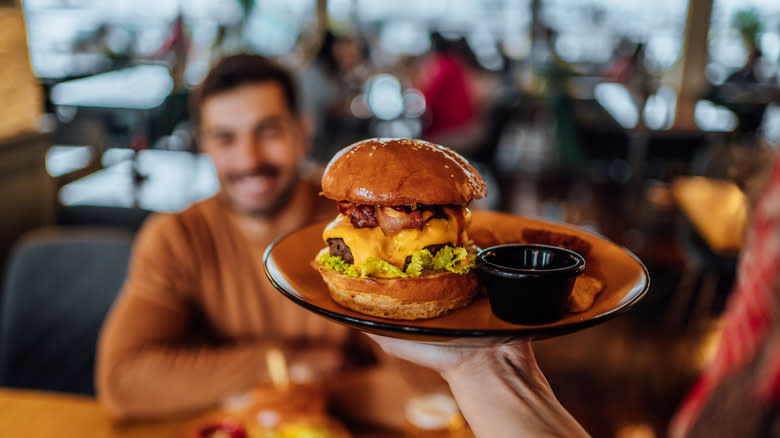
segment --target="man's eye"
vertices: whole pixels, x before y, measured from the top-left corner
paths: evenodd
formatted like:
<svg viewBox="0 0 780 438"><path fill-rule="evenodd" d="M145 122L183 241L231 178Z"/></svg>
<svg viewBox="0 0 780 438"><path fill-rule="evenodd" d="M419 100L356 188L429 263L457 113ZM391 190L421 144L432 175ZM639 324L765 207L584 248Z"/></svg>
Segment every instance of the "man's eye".
<svg viewBox="0 0 780 438"><path fill-rule="evenodd" d="M228 146L233 143L233 138L230 136L218 136L215 138L215 142L218 146L223 147Z"/></svg>
<svg viewBox="0 0 780 438"><path fill-rule="evenodd" d="M264 126L258 129L258 136L261 138L273 138L277 137L281 134L282 128L278 125L267 125L269 126Z"/></svg>

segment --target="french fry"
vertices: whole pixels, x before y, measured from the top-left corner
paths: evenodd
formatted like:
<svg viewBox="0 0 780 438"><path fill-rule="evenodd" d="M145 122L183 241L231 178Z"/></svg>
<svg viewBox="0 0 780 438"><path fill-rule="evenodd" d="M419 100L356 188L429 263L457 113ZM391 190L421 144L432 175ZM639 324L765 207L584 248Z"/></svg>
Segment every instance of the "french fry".
<svg viewBox="0 0 780 438"><path fill-rule="evenodd" d="M582 312L588 310L593 304L597 295L604 289L604 283L597 278L583 273L576 281L567 304L569 312L576 313Z"/></svg>

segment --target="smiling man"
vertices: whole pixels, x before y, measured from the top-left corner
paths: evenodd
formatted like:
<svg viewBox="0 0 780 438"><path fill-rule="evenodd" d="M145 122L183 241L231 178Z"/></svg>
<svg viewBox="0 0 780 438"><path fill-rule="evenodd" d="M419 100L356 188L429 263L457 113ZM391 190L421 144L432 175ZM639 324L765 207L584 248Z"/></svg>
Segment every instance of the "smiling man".
<svg viewBox="0 0 780 438"><path fill-rule="evenodd" d="M305 151L305 126L298 117L295 99L287 85L282 86L280 81L269 81L246 84L231 88L215 95L201 94L201 126L200 130L203 149L213 160L222 186L222 196L235 210L250 217L259 218L273 217L283 209L298 185L297 166ZM216 92L204 87L203 91ZM207 81L203 87L210 85Z"/></svg>
<svg viewBox="0 0 780 438"><path fill-rule="evenodd" d="M212 69L196 93L193 110L201 148L213 161L221 186L218 194L177 214L160 214L150 217L137 237L126 283L103 327L98 348L96 381L99 399L116 418L150 418L206 408L269 379L266 363L269 350L278 349L283 352L294 375L326 380L355 363L346 353L359 344L355 333L291 304L269 284L262 269L262 252L276 237L332 214L336 207L317 195L319 188L302 180L297 169L308 147L307 129L300 113L293 80L288 73L260 56L238 55L224 59Z"/></svg>

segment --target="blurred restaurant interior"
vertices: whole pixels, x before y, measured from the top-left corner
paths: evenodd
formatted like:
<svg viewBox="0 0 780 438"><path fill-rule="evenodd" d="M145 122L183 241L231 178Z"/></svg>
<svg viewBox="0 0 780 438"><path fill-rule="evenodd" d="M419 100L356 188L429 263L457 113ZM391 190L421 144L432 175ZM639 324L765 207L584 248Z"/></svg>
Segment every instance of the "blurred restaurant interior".
<svg viewBox="0 0 780 438"><path fill-rule="evenodd" d="M189 97L213 64L224 55L247 51L274 58L295 73L312 131L311 150L302 169L315 179L336 151L360 139L372 137L422 137L452 148L472 161L488 183L488 195L471 206L570 224L602 235L634 252L648 268L652 286L639 304L621 317L575 334L534 342L537 359L560 401L594 437L649 438L665 436L671 416L713 353L725 303L731 291L750 207L780 141L780 3L775 0L577 0L209 0L0 0L0 267L0 344L12 341L14 330L35 330L36 312L9 294L22 287L7 266L33 240L71 230L61 248L32 255L50 289L32 300L50 305L45 312L73 312L91 319L73 351L94 353L96 330L122 284L130 243L150 213L180 211L220 190L212 162L199 150L190 119ZM456 79L444 79L446 96L430 93L433 59L444 52L458 60ZM79 393L92 398L94 388L71 390L48 386L47 375L37 381L14 381L0 366L0 401L4 387ZM95 233L127 235L112 259L90 254ZM63 295L80 279L106 291L74 299ZM0 402L0 431L10 428L2 411L14 402ZM81 377L92 382L91 356L72 359L90 364ZM437 110L454 116L446 123L431 123Z"/></svg>

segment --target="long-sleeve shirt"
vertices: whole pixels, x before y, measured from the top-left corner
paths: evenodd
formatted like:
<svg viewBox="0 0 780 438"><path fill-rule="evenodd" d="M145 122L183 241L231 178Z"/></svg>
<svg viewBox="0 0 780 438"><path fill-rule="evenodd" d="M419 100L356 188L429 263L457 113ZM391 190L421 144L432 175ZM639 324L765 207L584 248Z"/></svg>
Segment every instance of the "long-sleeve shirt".
<svg viewBox="0 0 780 438"><path fill-rule="evenodd" d="M294 305L275 290L265 276L262 259L265 248L276 238L303 225L335 214L336 209L328 200L319 201L314 186L300 187L280 218L267 229L248 238L224 200L218 196L201 202L180 213L155 215L149 218L136 239L126 282L105 323L99 340L96 383L100 400L117 418L156 417L207 408L229 395L243 391L270 378L266 369L266 353L271 348L278 348L289 357L308 346L331 346L347 348L354 343L357 333ZM324 245L318 240L311 245Z"/></svg>

